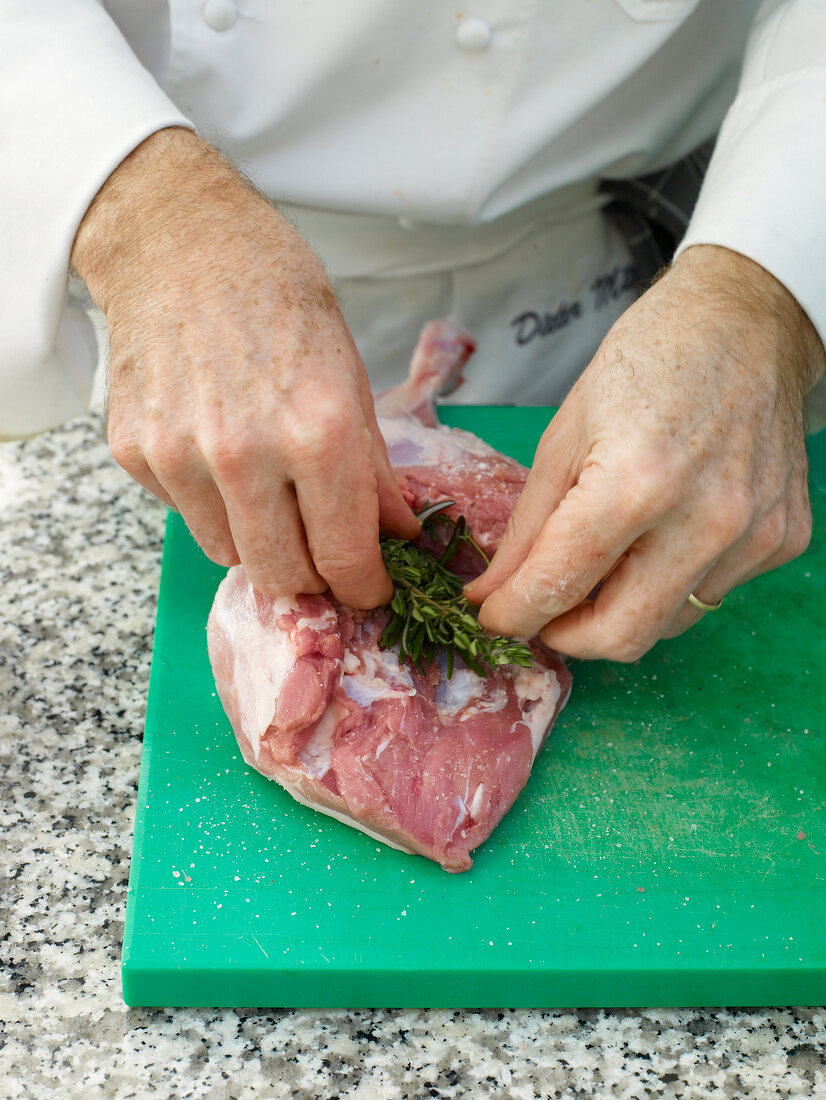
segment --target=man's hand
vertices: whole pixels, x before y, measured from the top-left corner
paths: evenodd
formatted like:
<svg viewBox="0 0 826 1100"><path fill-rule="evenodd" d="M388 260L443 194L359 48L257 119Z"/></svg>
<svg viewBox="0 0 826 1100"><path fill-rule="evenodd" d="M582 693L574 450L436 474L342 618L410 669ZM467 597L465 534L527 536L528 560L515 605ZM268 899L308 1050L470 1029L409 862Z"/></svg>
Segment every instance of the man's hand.
<svg viewBox="0 0 826 1100"><path fill-rule="evenodd" d="M488 631L528 638L538 633L549 646L571 656L629 661L642 656L659 638L675 636L695 623L702 614L686 601L690 592L713 604L734 587L799 555L808 545L811 527L802 408L805 395L824 369L824 349L808 319L790 294L760 266L734 252L710 246L692 247L614 326L541 439L533 467L502 542L487 572L466 591L481 606L480 621ZM596 599L586 599L602 580Z"/></svg>
<svg viewBox="0 0 826 1100"><path fill-rule="evenodd" d="M328 588L344 603L365 609L388 601L393 591L377 543L380 526L408 538L419 529L397 486L376 421L366 374L320 261L295 230L212 149L189 131L173 128L151 136L110 176L81 223L71 260L107 317L110 338L109 441L115 459L139 482L182 514L197 541L213 560L225 566L242 562L254 586L268 595L320 592Z"/></svg>

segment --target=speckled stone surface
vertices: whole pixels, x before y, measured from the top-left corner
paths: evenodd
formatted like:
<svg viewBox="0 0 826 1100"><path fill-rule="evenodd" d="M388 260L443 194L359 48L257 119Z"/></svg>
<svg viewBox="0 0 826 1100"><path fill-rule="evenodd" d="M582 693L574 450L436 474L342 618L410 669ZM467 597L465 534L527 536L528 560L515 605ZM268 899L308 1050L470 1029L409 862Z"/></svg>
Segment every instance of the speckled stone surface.
<svg viewBox="0 0 826 1100"><path fill-rule="evenodd" d="M2 755L0 810L0 1098L205 1098L209 1100L352 1097L367 1100L446 1097L583 1100L587 1098L826 1098L826 1010L538 1012L283 1012L126 1009L120 996L119 962L164 516L162 507L119 472L108 456L99 420L89 417L31 441L0 445L0 751Z"/></svg>

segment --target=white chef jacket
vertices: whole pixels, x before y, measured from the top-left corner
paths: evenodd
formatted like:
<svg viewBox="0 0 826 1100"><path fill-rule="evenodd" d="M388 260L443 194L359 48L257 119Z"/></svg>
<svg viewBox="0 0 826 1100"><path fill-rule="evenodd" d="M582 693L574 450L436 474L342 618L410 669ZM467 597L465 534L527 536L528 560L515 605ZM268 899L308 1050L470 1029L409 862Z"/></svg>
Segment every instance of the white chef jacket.
<svg viewBox="0 0 826 1100"><path fill-rule="evenodd" d="M244 169L265 193L279 201L326 261L372 376L382 385L400 370L421 319L450 310L473 329L496 328L465 400L547 400L568 386L609 322L635 294L626 247L603 218L597 180L643 174L678 159L725 124L683 248L694 243L721 244L754 258L786 285L826 337L826 0L766 0L718 0L475 0L472 7L440 0L115 0L0 0L0 215L4 248L0 273L0 435L30 434L84 411L97 344L83 309L83 288L69 278L68 257L78 224L99 187L122 159L150 133L173 124L196 129ZM555 387L543 383L559 362Z"/></svg>

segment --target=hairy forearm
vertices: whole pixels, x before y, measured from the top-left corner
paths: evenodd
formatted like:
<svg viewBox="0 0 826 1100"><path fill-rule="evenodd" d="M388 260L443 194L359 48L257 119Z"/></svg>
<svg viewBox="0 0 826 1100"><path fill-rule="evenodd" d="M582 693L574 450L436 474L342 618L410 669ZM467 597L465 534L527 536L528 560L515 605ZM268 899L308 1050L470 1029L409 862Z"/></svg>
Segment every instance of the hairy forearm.
<svg viewBox="0 0 826 1100"><path fill-rule="evenodd" d="M809 390L826 371L826 349L809 317L789 291L764 268L749 258L725 248L709 245L695 245L684 252L674 266L692 280L710 315L718 311L724 325L726 310L736 311L740 325L744 316L750 317L755 331L762 334L768 353L775 346L779 355L767 355L766 366L782 361L784 369L778 381L785 398L794 405L801 404Z"/></svg>
<svg viewBox="0 0 826 1100"><path fill-rule="evenodd" d="M72 266L85 281L94 300L105 312L113 285L128 271L134 272L157 246L158 238L167 237L167 246L174 247L170 212L177 206L177 220L196 203L200 188L223 176L225 183L233 169L212 148L187 129L173 128L156 132L141 143L107 178L88 209L77 231L70 258Z"/></svg>
<svg viewBox="0 0 826 1100"><path fill-rule="evenodd" d="M71 254L71 265L85 281L94 301L108 316L131 299L152 281L155 295L166 283L203 285L212 280L244 283L245 270L263 262L278 279L286 297L305 299L308 306L330 308L334 301L322 264L294 229L216 149L188 130L172 127L151 135L112 172L92 202L78 230ZM235 253L235 240L243 241L243 249Z"/></svg>

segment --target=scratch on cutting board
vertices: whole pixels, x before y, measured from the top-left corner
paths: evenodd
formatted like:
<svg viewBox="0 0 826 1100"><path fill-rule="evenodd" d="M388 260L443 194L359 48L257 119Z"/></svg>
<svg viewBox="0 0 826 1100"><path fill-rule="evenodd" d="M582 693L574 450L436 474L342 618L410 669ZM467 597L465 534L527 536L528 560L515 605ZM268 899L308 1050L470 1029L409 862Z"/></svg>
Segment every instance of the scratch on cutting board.
<svg viewBox="0 0 826 1100"><path fill-rule="evenodd" d="M771 805L769 795L765 794L751 805L745 813L741 812L735 827L738 831L757 823L772 823L783 816L783 811L778 807Z"/></svg>
<svg viewBox="0 0 826 1100"><path fill-rule="evenodd" d="M774 871L776 865L776 861L768 857L771 861L770 865L765 872L761 879L761 883L765 883L770 874Z"/></svg>
<svg viewBox="0 0 826 1100"><path fill-rule="evenodd" d="M269 958L268 954L258 940L254 933L252 934L252 938L265 956L267 958Z"/></svg>

